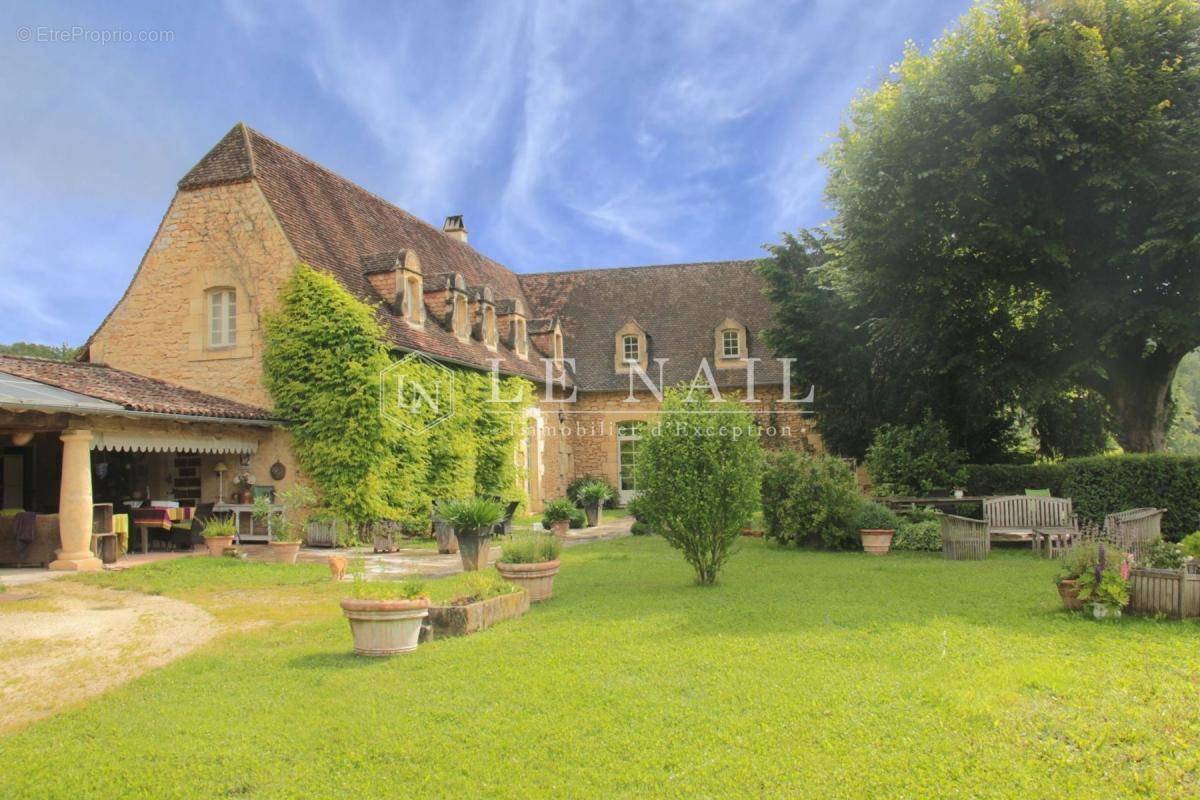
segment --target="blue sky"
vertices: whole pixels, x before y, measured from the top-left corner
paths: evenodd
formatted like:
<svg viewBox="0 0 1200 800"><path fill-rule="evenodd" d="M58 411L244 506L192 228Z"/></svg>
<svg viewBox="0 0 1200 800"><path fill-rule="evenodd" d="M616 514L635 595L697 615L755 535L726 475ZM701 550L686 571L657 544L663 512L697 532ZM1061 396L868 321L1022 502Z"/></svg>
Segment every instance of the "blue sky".
<svg viewBox="0 0 1200 800"><path fill-rule="evenodd" d="M968 0L754 2L438 2L368 3L242 2L178 4L9 2L0 14L0 341L82 342L118 299L136 268L181 176L239 119L431 222L463 212L475 247L518 272L754 257L782 231L820 224L830 215L821 198L825 174L817 161L856 90L876 84L910 39L925 47L970 6ZM170 42L87 42L96 31L170 31ZM84 39L46 41L75 27Z"/></svg>

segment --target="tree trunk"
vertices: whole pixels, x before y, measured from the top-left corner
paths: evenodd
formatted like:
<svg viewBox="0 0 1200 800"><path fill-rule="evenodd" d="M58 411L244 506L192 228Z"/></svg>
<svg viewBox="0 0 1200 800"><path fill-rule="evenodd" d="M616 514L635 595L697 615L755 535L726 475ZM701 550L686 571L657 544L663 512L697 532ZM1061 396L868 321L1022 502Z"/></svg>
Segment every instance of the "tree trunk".
<svg viewBox="0 0 1200 800"><path fill-rule="evenodd" d="M1171 403L1171 388L1179 364L1187 350L1175 351L1160 346L1154 352L1144 356L1137 352L1121 354L1110 366L1108 378L1096 386L1108 402L1117 425L1117 440L1125 451L1141 453L1159 452L1164 450Z"/></svg>

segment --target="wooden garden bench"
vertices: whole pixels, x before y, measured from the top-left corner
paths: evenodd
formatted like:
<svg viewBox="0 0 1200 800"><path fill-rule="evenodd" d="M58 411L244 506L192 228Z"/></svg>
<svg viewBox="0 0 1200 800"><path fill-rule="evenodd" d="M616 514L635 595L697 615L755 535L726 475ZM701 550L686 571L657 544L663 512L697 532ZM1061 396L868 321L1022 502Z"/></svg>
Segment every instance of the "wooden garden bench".
<svg viewBox="0 0 1200 800"><path fill-rule="evenodd" d="M1072 510L1071 498L1062 498L1020 495L985 498L983 503L985 520L990 538L995 541L1031 541L1036 545L1041 538L1053 536L1069 539L1071 534L1078 531L1078 521Z"/></svg>
<svg viewBox="0 0 1200 800"><path fill-rule="evenodd" d="M943 558L954 560L984 560L990 551L990 538L986 521L943 513L938 516L941 530Z"/></svg>

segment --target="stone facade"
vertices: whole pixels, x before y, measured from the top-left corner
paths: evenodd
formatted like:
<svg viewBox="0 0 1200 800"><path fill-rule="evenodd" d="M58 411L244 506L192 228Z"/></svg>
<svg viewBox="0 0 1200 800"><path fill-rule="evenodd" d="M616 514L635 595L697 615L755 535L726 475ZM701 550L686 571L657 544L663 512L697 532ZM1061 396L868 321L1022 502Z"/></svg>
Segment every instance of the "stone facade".
<svg viewBox="0 0 1200 800"><path fill-rule="evenodd" d="M262 381L262 314L273 306L279 289L299 261L255 181L177 192L128 290L90 341L90 360L265 408L273 405ZM236 292L236 345L226 348L207 347L205 301L209 290L230 287Z"/></svg>

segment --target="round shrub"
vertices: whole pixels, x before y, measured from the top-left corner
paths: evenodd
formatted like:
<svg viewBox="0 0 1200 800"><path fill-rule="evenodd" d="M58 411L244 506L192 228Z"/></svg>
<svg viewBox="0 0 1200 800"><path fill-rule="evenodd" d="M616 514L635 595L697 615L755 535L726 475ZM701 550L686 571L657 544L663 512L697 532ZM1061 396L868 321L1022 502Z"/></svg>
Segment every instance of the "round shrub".
<svg viewBox="0 0 1200 800"><path fill-rule="evenodd" d="M935 520L919 520L917 521L903 521L893 538L892 548L896 550L917 551L939 551L942 546L940 526L939 522Z"/></svg>
<svg viewBox="0 0 1200 800"><path fill-rule="evenodd" d="M778 542L799 545L821 545L832 548L850 548L860 546L859 536L854 524L860 501L855 478L848 465L839 459L826 455L812 455L785 452L772 455L762 481L761 503L767 538Z"/></svg>
<svg viewBox="0 0 1200 800"><path fill-rule="evenodd" d="M896 530L900 525L900 518L884 505L872 500L862 500L859 505L853 525L856 530Z"/></svg>
<svg viewBox="0 0 1200 800"><path fill-rule="evenodd" d="M875 430L873 441L866 454L866 466L877 493L905 495L923 494L935 489L947 489L964 484L966 474L962 467L965 454L951 447L948 427L943 422L927 415L920 424L909 426L885 425Z"/></svg>

